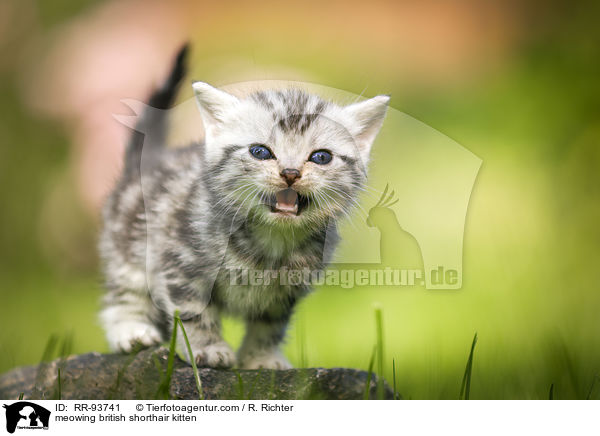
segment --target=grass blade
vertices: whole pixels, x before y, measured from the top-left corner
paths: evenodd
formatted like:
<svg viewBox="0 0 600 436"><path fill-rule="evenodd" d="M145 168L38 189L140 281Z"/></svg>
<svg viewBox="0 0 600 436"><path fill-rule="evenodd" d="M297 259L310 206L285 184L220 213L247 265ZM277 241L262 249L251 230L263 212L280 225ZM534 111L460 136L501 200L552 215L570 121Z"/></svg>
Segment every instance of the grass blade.
<svg viewBox="0 0 600 436"><path fill-rule="evenodd" d="M298 349L298 354L301 368L305 368L308 367L308 364L306 352L306 339L305 335L304 326L302 319L298 318L296 324L296 341Z"/></svg>
<svg viewBox="0 0 600 436"><path fill-rule="evenodd" d="M167 369L163 379L159 385L157 390L156 397L158 399L169 399L170 393L170 385L173 371L174 367L174 360L176 344L178 319L179 317L179 311L175 310L174 319L172 332L169 349L169 353L167 363Z"/></svg>
<svg viewBox="0 0 600 436"><path fill-rule="evenodd" d="M41 359L40 363L45 363L51 361L54 355L56 347L58 343L58 337L56 334L52 334L49 338L44 349Z"/></svg>
<svg viewBox="0 0 600 436"><path fill-rule="evenodd" d="M24 394L25 393L21 392L18 398L18 400L23 400L24 396Z"/></svg>
<svg viewBox="0 0 600 436"><path fill-rule="evenodd" d="M395 363L395 359L392 359L392 368L393 374L392 372L393 384L393 399L395 400L398 398L396 386L396 374Z"/></svg>
<svg viewBox="0 0 600 436"><path fill-rule="evenodd" d="M587 395L586 398L586 400L590 400L592 396L595 385L596 382L599 377L598 374L596 374L593 379Z"/></svg>
<svg viewBox="0 0 600 436"><path fill-rule="evenodd" d="M61 400L62 398L62 389L61 374L61 370L59 366L58 371L57 377L58 381L58 398L56 399Z"/></svg>
<svg viewBox="0 0 600 436"><path fill-rule="evenodd" d="M472 343L470 352L465 369L465 372L462 381L461 385L461 389L459 398L461 399L468 400L470 395L471 376L472 372L473 360L474 351L477 341L477 333L475 333Z"/></svg>
<svg viewBox="0 0 600 436"><path fill-rule="evenodd" d="M182 333L192 367L194 377L200 400L204 399L202 386L200 377L198 371L194 356L188 338L187 334L184 327L178 311L177 310L175 314L176 324L178 323L181 328Z"/></svg>
<svg viewBox="0 0 600 436"><path fill-rule="evenodd" d="M549 390L549 400L553 400L554 398L554 383L552 383Z"/></svg>
<svg viewBox="0 0 600 436"><path fill-rule="evenodd" d="M238 400L244 400L244 383L241 374L238 369L233 370L236 375L238 384L237 383L238 395Z"/></svg>
<svg viewBox="0 0 600 436"><path fill-rule="evenodd" d="M268 399L272 400L275 399L275 370L271 370L270 373L270 383L269 390Z"/></svg>
<svg viewBox="0 0 600 436"><path fill-rule="evenodd" d="M384 353L383 332L382 311L380 307L376 307L375 310L376 332L376 340L378 361L378 365L377 394L377 398L381 400L385 398L384 381L384 360L385 362Z"/></svg>
<svg viewBox="0 0 600 436"><path fill-rule="evenodd" d="M253 398L253 394L257 383L261 378L263 368L259 368L258 371L258 372L250 386L247 397L247 399L251 399Z"/></svg>
<svg viewBox="0 0 600 436"><path fill-rule="evenodd" d="M373 368L375 360L375 358L377 350L377 346L374 346L373 349L370 359L368 369L368 371L366 383L364 397L362 397L366 400L369 400L370 390L370 386L373 372Z"/></svg>
<svg viewBox="0 0 600 436"><path fill-rule="evenodd" d="M64 335L59 353L59 357L63 359L67 357L72 353L74 340L74 335L72 331L70 331Z"/></svg>

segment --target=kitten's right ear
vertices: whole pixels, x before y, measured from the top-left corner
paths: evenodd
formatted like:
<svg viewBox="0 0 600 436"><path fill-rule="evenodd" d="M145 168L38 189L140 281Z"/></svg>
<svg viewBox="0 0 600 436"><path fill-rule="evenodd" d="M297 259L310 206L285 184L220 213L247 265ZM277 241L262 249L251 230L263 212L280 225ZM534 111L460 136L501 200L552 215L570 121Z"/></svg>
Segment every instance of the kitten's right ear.
<svg viewBox="0 0 600 436"><path fill-rule="evenodd" d="M192 85L198 106L204 122L208 125L220 123L224 121L227 113L231 108L239 103L238 98L224 91L218 89L204 82L193 82Z"/></svg>

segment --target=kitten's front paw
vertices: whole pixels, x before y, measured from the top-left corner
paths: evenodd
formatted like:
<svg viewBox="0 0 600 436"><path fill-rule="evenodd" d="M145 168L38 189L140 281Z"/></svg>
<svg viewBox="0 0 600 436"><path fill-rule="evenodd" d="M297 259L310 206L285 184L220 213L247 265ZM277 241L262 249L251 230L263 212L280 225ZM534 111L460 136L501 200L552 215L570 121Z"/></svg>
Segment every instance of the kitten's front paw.
<svg viewBox="0 0 600 436"><path fill-rule="evenodd" d="M278 351L273 351L271 352L260 352L251 354L247 354L240 358L240 368L245 369L261 369L259 368L281 370L294 368L285 357Z"/></svg>
<svg viewBox="0 0 600 436"><path fill-rule="evenodd" d="M198 366L202 367L221 368L230 368L235 366L236 360L235 354L229 345L224 341L207 345L194 352L195 359Z"/></svg>
<svg viewBox="0 0 600 436"><path fill-rule="evenodd" d="M159 331L153 325L142 322L132 321L128 321L115 324L108 329L107 335L110 348L115 351L130 352L136 345L140 345L147 347L160 344L162 341L162 337Z"/></svg>

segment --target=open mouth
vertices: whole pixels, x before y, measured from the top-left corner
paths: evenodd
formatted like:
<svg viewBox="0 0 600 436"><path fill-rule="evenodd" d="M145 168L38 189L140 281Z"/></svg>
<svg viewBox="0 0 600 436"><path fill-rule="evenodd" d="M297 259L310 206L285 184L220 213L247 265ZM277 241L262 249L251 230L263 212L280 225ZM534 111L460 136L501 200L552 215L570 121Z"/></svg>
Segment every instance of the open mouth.
<svg viewBox="0 0 600 436"><path fill-rule="evenodd" d="M308 204L308 199L291 188L287 188L278 192L270 198L270 204L271 212L284 216L298 216L305 209Z"/></svg>

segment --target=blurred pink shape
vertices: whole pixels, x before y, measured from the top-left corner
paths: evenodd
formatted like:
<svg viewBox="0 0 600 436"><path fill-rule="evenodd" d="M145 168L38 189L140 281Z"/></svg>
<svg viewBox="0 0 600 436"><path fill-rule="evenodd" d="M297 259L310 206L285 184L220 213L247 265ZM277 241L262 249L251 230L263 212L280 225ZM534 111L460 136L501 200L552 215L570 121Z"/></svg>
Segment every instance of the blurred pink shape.
<svg viewBox="0 0 600 436"><path fill-rule="evenodd" d="M127 0L109 2L77 18L61 30L41 60L43 83L31 76L38 76L39 67L29 73L29 82L36 86L25 86L27 102L35 109L68 122L73 139L78 189L87 208L92 211L97 211L118 175L124 145L129 135L128 129L111 117L112 113L126 113L130 110L119 101L124 97L144 100L169 69L172 55L183 42L187 32L181 2Z"/></svg>

